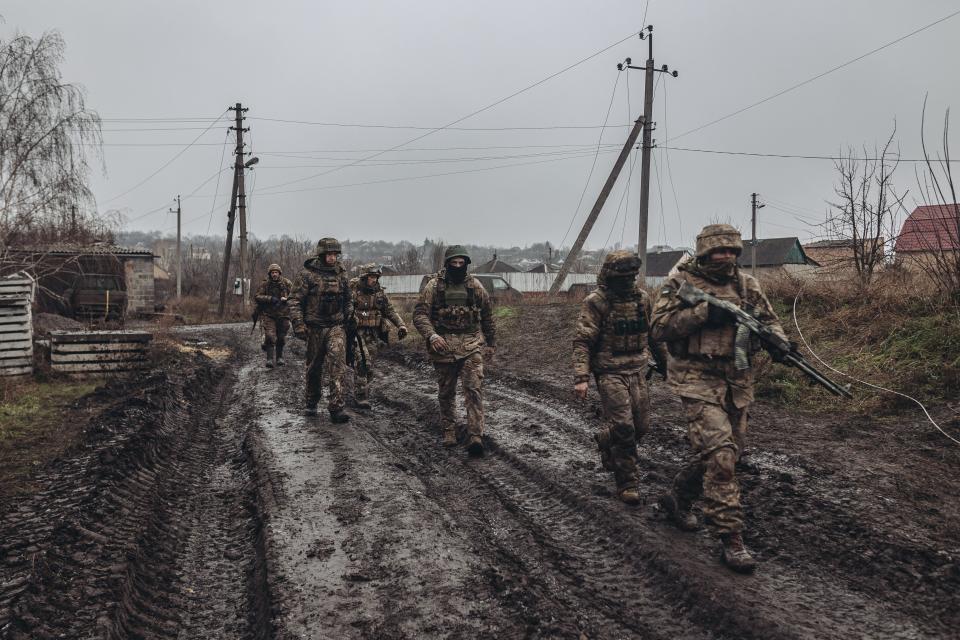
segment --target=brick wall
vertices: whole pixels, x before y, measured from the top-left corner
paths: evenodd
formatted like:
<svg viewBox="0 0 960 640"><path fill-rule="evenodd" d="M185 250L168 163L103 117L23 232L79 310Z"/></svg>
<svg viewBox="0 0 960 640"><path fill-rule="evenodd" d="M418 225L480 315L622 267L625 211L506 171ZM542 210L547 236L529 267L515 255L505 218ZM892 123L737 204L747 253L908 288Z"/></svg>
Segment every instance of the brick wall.
<svg viewBox="0 0 960 640"><path fill-rule="evenodd" d="M153 256L123 256L128 299L127 312L154 311L155 299L154 265Z"/></svg>

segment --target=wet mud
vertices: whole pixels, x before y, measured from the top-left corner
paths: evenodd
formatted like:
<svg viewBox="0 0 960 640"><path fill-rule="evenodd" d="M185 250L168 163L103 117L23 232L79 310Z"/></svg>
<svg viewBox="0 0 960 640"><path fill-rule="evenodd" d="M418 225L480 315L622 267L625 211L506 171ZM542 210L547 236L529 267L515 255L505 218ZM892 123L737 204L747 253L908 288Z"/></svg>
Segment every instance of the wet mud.
<svg viewBox="0 0 960 640"><path fill-rule="evenodd" d="M16 504L0 504L0 637L411 638L938 638L955 636L960 620L955 600L960 580L959 453L924 435L918 422L876 423L823 416L786 415L761 403L751 416L750 452L739 470L746 509L746 540L762 564L753 576L734 575L719 563L719 547L708 530L682 534L666 522L655 503L687 454L680 404L660 382L653 385L653 427L640 452L642 507L627 507L614 498L612 477L600 468L591 433L602 424L595 396L585 403L574 402L564 373L531 350L526 359L509 356L489 368L485 384L487 454L479 459L440 444L433 370L418 353L390 348L378 361L370 411L354 411L347 425L301 415L303 346L294 342L285 368L264 369L258 347L240 328L185 329L180 339L232 353L220 361L187 352L178 371L154 372L90 425L83 446L40 474L41 490Z"/></svg>

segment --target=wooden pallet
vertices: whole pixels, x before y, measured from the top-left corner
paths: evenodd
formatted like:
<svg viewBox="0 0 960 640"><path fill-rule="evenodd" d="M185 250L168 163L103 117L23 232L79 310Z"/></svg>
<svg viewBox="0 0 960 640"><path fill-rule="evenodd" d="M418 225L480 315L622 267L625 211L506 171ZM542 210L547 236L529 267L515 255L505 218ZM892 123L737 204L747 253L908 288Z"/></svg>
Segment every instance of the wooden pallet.
<svg viewBox="0 0 960 640"><path fill-rule="evenodd" d="M147 349L153 335L149 332L132 330L102 331L72 331L56 330L50 332L51 370L60 372L74 374L107 374L141 370L147 366Z"/></svg>
<svg viewBox="0 0 960 640"><path fill-rule="evenodd" d="M25 293L21 291L14 293L0 293L0 376L14 376L31 374L33 369L32 320L31 305L32 283L30 283L31 288ZM5 283L8 279L0 279L0 283ZM13 290L12 286L7 290Z"/></svg>

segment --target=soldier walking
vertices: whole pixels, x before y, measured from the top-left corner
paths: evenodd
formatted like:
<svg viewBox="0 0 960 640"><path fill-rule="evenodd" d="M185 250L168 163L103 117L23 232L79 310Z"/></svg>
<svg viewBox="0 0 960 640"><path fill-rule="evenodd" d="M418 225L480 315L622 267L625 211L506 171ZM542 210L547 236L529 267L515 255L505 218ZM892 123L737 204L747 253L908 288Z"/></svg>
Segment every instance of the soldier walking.
<svg viewBox="0 0 960 640"><path fill-rule="evenodd" d="M705 226L697 238L695 258L682 263L662 288L654 308L651 334L655 340L666 342L669 350L668 381L681 398L688 425L688 436L693 455L675 478L672 492L661 499L661 504L678 527L685 530L697 529L697 520L690 510L693 501L702 495L704 515L721 538L723 560L732 570L751 572L757 563L743 544L743 519L739 484L735 475L735 465L743 448L747 425L748 406L754 401L752 368L739 369L735 361L736 323L730 312L704 302L691 306L685 305L676 294L685 281L718 298L740 306L785 339L785 335L776 315L757 281L739 269L736 261L742 250L741 234L729 224L714 224ZM770 352L776 361L786 354Z"/></svg>
<svg viewBox="0 0 960 640"><path fill-rule="evenodd" d="M317 406L321 398L322 375L325 363L330 376L328 406L331 422L344 423L350 419L344 410L343 380L346 368L346 344L345 325L354 322L353 309L348 280L338 260L342 248L336 238L322 238L318 243L316 256L307 260L297 277L290 298L290 313L296 337L307 341L307 366L305 399L306 405L305 414L309 416L317 415Z"/></svg>
<svg viewBox="0 0 960 640"><path fill-rule="evenodd" d="M471 259L463 247L456 245L447 248L444 257L444 268L430 279L422 291L414 312L414 325L427 343L428 354L434 365L438 380L438 399L440 408L443 444L447 446L455 446L457 442L455 430L456 419L455 410L456 386L458 378L462 380L469 435L467 450L472 455L482 455L484 451L482 436L483 430L482 384L484 357L491 358L495 349L495 330L490 297L479 281L466 272Z"/></svg>
<svg viewBox="0 0 960 640"><path fill-rule="evenodd" d="M637 464L637 444L649 428L649 399L646 378L648 364L653 355L662 372L666 364L665 348L651 342L648 335L652 305L650 296L636 284L641 261L635 253L619 250L607 254L598 277L599 288L584 299L577 323L573 344L574 392L581 399L586 399L590 374L594 376L603 407L604 415L610 424L594 434L604 468L614 473L619 498L626 504L635 505L640 503Z"/></svg>
<svg viewBox="0 0 960 640"><path fill-rule="evenodd" d="M369 385L373 378L373 357L381 342L388 342L389 330L388 322L393 324L397 329L397 338L402 341L409 332L400 316L394 308L379 281L382 271L377 264L367 264L360 267L360 275L349 282L352 295L358 335L362 338L359 345L362 353L354 359L354 395L356 406L362 409L370 409L369 394Z"/></svg>
<svg viewBox="0 0 960 640"><path fill-rule="evenodd" d="M289 279L283 277L281 267L276 264L270 264L268 268L268 274L258 287L255 298L258 316L264 333L264 340L262 347L266 355L266 367L271 368L276 365L281 366L285 365L283 354L286 336L290 329L289 310L287 305L293 285Z"/></svg>

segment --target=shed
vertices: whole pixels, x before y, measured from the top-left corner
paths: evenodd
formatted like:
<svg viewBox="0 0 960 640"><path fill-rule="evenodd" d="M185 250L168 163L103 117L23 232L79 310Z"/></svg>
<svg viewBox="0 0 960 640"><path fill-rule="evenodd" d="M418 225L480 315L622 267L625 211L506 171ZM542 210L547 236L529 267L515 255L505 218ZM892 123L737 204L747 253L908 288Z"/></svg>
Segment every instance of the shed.
<svg viewBox="0 0 960 640"><path fill-rule="evenodd" d="M820 265L806 254L798 238L794 237L760 239L756 240L756 269L758 277L766 276L787 275L804 277L812 274ZM745 240L743 251L738 262L742 269L753 269L751 240Z"/></svg>
<svg viewBox="0 0 960 640"><path fill-rule="evenodd" d="M487 262L473 267L471 271L478 273L514 273L519 272L519 269L501 260L500 261L495 253L493 258Z"/></svg>

